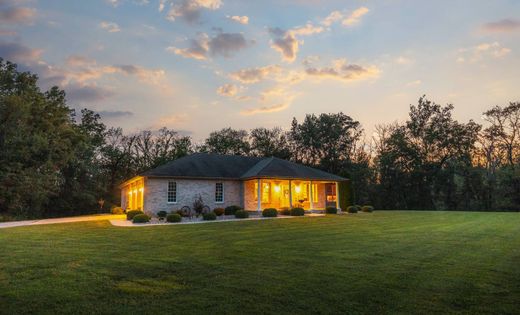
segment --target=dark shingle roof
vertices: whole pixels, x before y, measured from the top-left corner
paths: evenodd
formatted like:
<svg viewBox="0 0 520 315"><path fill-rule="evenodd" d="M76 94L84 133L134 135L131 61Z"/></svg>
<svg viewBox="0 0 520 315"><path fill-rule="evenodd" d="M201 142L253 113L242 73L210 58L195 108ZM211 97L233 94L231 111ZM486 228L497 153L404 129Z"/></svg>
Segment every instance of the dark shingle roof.
<svg viewBox="0 0 520 315"><path fill-rule="evenodd" d="M223 155L198 153L183 157L167 163L156 168L142 173L141 176L175 177L198 178L222 178L239 179L245 172L251 168L261 160L261 158L230 155Z"/></svg>
<svg viewBox="0 0 520 315"><path fill-rule="evenodd" d="M197 153L170 162L151 170L142 173L141 176L162 177L206 178L239 179L262 178L271 178L306 179L323 180L342 181L347 179L316 169L299 164L274 157L265 158Z"/></svg>

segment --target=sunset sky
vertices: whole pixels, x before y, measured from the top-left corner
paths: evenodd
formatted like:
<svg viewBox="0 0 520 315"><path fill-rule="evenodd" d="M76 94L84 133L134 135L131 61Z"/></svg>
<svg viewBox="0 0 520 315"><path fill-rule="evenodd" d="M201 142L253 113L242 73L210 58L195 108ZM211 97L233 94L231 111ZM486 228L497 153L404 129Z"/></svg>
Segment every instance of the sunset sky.
<svg viewBox="0 0 520 315"><path fill-rule="evenodd" d="M74 1L0 0L0 57L18 63L21 69L39 73L42 89L56 84L67 92L69 105L77 109L85 107L99 112L107 125L123 127L127 133L167 126L201 141L211 131L226 127L241 128L289 126L292 118L302 119L306 113L343 112L360 121L370 137L374 124L405 120L409 106L423 94L441 104L454 103L456 117L464 121L471 119L481 122L481 112L492 106L520 100L520 0L420 1L416 0L346 1L289 0L265 1L201 0L148 1L144 0Z"/></svg>

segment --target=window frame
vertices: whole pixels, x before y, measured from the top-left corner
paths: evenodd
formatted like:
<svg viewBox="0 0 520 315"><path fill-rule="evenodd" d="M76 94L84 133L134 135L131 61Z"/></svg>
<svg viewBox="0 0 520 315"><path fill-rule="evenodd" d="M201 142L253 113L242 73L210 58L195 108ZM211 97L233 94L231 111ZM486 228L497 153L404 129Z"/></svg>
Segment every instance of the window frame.
<svg viewBox="0 0 520 315"><path fill-rule="evenodd" d="M168 181L167 194L167 203L170 204L177 204L178 200L177 195L177 182L175 181ZM174 193L174 201L170 201L170 194L171 192ZM170 184L174 183L174 189L170 190Z"/></svg>
<svg viewBox="0 0 520 315"><path fill-rule="evenodd" d="M221 204L225 202L224 192L225 190L224 186L224 182L216 182L215 185L215 199L214 199L216 204ZM217 187L220 183L221 187L221 200L217 200Z"/></svg>

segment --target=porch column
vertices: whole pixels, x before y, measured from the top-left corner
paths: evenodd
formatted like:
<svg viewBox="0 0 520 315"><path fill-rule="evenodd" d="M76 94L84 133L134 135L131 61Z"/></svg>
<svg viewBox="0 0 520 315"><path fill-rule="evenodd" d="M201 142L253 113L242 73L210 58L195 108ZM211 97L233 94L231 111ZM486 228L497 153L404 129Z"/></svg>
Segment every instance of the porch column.
<svg viewBox="0 0 520 315"><path fill-rule="evenodd" d="M261 197L262 199L261 192L261 179L257 179L257 211L261 211Z"/></svg>
<svg viewBox="0 0 520 315"><path fill-rule="evenodd" d="M336 198L336 208L339 210L340 209L339 204L339 190L338 183L340 182L335 182Z"/></svg>
<svg viewBox="0 0 520 315"><path fill-rule="evenodd" d="M291 209L293 207L292 202L292 182L293 181L289 180L289 205Z"/></svg>
<svg viewBox="0 0 520 315"><path fill-rule="evenodd" d="M313 184L311 180L310 182L310 210L314 210L313 197Z"/></svg>

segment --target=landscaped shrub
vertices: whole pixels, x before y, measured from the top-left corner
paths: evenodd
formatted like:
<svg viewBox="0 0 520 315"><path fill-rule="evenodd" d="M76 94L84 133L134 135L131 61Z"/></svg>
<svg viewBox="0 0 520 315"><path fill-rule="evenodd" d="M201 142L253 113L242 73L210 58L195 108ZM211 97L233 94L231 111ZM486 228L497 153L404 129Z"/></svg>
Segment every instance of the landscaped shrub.
<svg viewBox="0 0 520 315"><path fill-rule="evenodd" d="M175 213L182 217L186 217L188 216L187 213L182 210L178 209L180 210L176 210Z"/></svg>
<svg viewBox="0 0 520 315"><path fill-rule="evenodd" d="M267 208L262 211L262 216L265 217L277 217L278 213L278 211L276 209L272 208Z"/></svg>
<svg viewBox="0 0 520 315"><path fill-rule="evenodd" d="M235 215L237 211L241 210L243 209L239 206L235 205L232 205L225 208L225 214L228 215Z"/></svg>
<svg viewBox="0 0 520 315"><path fill-rule="evenodd" d="M112 207L111 209L111 213L117 215L124 214L124 210L120 207Z"/></svg>
<svg viewBox="0 0 520 315"><path fill-rule="evenodd" d="M138 214L133 217L132 222L135 223L148 223L150 221L150 217L147 215L143 213L144 214Z"/></svg>
<svg viewBox="0 0 520 315"><path fill-rule="evenodd" d="M225 213L225 209L223 208L216 208L212 211L214 212L216 216L221 216Z"/></svg>
<svg viewBox="0 0 520 315"><path fill-rule="evenodd" d="M235 217L240 219L247 218L249 217L249 213L247 211L243 210L237 210L235 213Z"/></svg>
<svg viewBox="0 0 520 315"><path fill-rule="evenodd" d="M214 212L210 212L208 213L204 213L203 216L203 220L209 221L214 220L216 220L217 216Z"/></svg>
<svg viewBox="0 0 520 315"><path fill-rule="evenodd" d="M181 222L182 218L181 215L180 215L176 213L171 213L166 216L166 221L172 223L174 223Z"/></svg>
<svg viewBox="0 0 520 315"><path fill-rule="evenodd" d="M127 212L127 220L132 220L135 216L140 214L144 214L144 212L140 210L130 210L128 211Z"/></svg>
<svg viewBox="0 0 520 315"><path fill-rule="evenodd" d="M290 215L290 209L287 207L282 207L280 212L281 212L282 215L286 215L286 216Z"/></svg>
<svg viewBox="0 0 520 315"><path fill-rule="evenodd" d="M350 213L357 213L358 211L358 206L350 206L347 208L347 212Z"/></svg>
<svg viewBox="0 0 520 315"><path fill-rule="evenodd" d="M338 211L336 207L327 207L326 209L326 213L329 214L337 214Z"/></svg>
<svg viewBox="0 0 520 315"><path fill-rule="evenodd" d="M161 221L162 219L163 221L164 217L165 219L168 213L166 211L162 210L163 211L159 211L157 214L157 216Z"/></svg>
<svg viewBox="0 0 520 315"><path fill-rule="evenodd" d="M304 216L305 212L303 208L299 207L295 207L290 210L290 215L293 216Z"/></svg>
<svg viewBox="0 0 520 315"><path fill-rule="evenodd" d="M374 207L369 205L364 205L366 206L363 206L361 210L363 211L361 212L372 212L374 211Z"/></svg>

